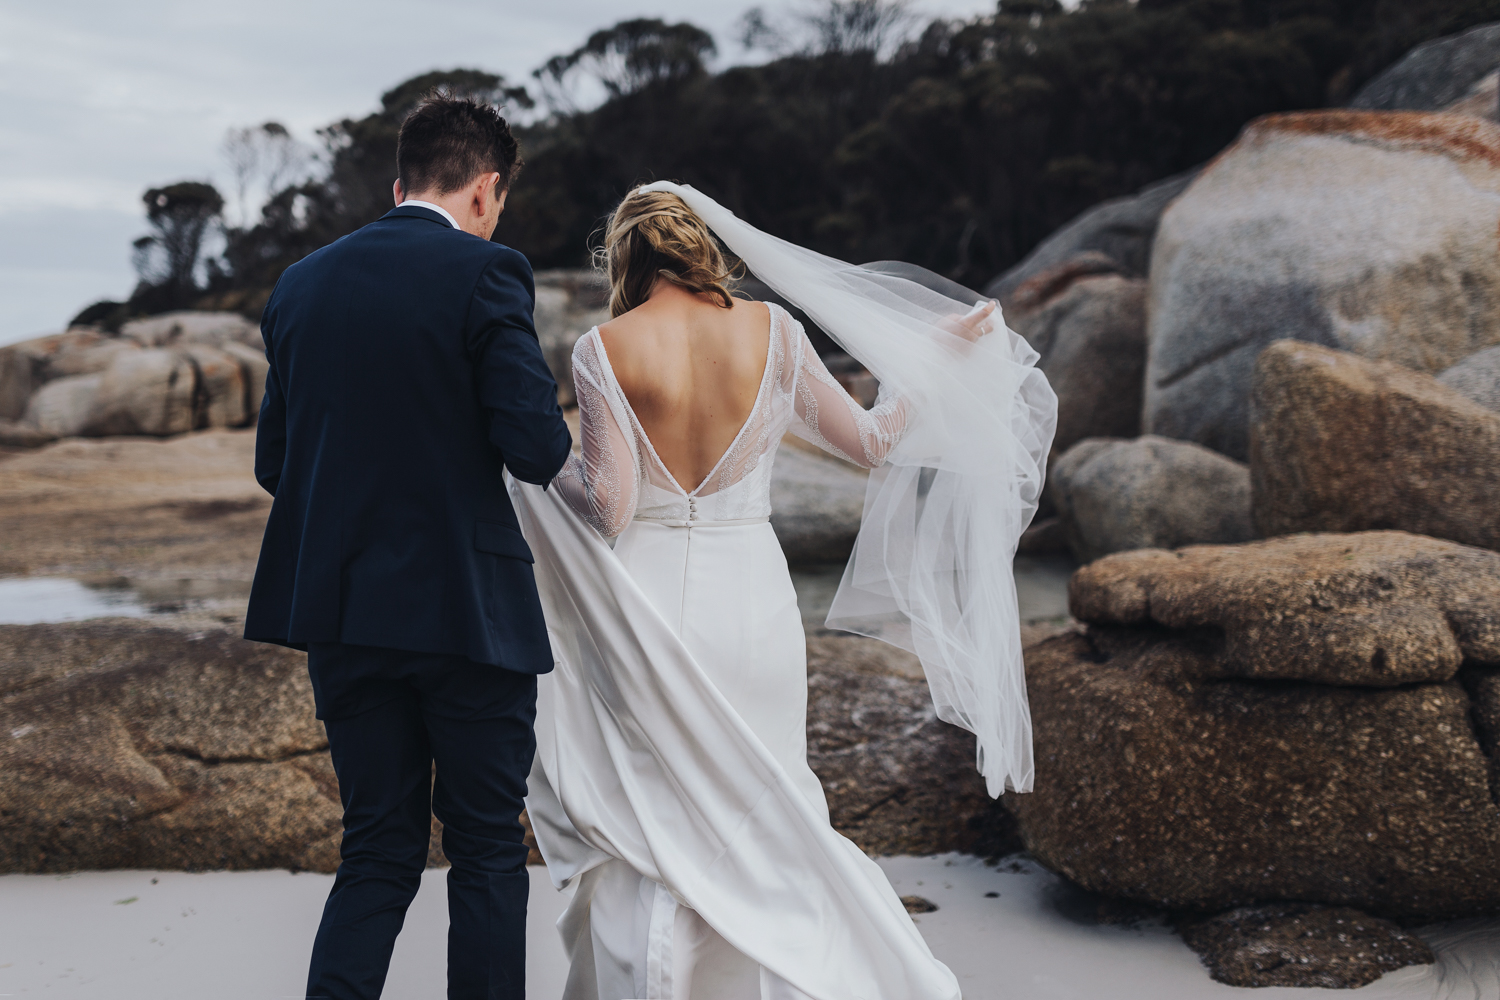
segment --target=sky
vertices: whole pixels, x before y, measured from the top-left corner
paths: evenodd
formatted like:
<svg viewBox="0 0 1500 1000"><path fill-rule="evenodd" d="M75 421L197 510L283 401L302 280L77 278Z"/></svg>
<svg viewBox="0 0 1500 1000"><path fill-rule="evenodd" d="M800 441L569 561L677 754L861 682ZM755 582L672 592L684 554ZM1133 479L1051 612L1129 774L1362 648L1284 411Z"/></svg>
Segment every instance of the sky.
<svg viewBox="0 0 1500 1000"><path fill-rule="evenodd" d="M149 187L186 179L209 179L229 194L228 170L219 151L227 129L276 119L307 142L318 126L375 111L380 94L402 80L433 69L481 68L530 84L530 72L552 55L573 50L595 29L635 16L691 21L716 35L720 66L750 59L733 39L733 25L754 0L719 3L712 0L552 0L481 2L462 0L328 2L324 0L134 0L0 0L0 345L61 329L83 306L103 298L126 298L134 284L130 242L147 232L139 197ZM912 7L920 15L962 17L992 11L994 0L918 0ZM811 0L761 3L773 15Z"/></svg>

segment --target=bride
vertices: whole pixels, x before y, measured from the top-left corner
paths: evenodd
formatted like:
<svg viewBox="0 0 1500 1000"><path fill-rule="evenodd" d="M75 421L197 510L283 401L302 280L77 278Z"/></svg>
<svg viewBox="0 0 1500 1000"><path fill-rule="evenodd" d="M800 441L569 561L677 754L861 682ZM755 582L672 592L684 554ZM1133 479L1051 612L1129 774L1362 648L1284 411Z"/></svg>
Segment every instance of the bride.
<svg viewBox="0 0 1500 1000"><path fill-rule="evenodd" d="M580 338L573 357L583 447L548 490L512 483L551 633L556 670L542 678L528 812L555 885L576 887L559 927L571 962L564 1000L949 1000L961 995L955 977L930 952L880 869L831 827L822 787L806 762L806 644L787 564L769 523L772 460L786 430L872 471L860 536L828 624L892 641L920 655L941 717L975 731L990 793L1031 787L1031 750L1010 559L1040 492L1056 403L1024 342L1002 326L994 306L933 275L900 265L849 266L757 232L693 188L663 183L632 190L613 215L604 238L613 319ZM734 298L720 241L774 289L804 310L882 381L879 400L866 412L830 376L800 324L780 306Z"/></svg>

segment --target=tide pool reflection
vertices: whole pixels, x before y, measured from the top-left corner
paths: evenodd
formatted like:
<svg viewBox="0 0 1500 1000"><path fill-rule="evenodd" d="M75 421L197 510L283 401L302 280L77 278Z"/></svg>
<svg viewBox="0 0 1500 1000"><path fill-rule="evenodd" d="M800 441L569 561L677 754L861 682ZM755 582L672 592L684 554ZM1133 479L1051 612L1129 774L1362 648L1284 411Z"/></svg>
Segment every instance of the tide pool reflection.
<svg viewBox="0 0 1500 1000"><path fill-rule="evenodd" d="M1014 568L1021 622L1027 624L1067 620L1068 615L1068 581L1078 564L1068 555L1020 556L1015 557ZM822 629L844 571L844 564L794 566L791 573L805 627L810 631Z"/></svg>
<svg viewBox="0 0 1500 1000"><path fill-rule="evenodd" d="M91 578L27 577L0 580L0 624L31 624L115 617L141 618L153 615L175 614L193 608L223 605L228 610L242 611L249 594L249 582L239 580Z"/></svg>
<svg viewBox="0 0 1500 1000"><path fill-rule="evenodd" d="M249 581L184 578L156 579L113 577L70 578L62 577L24 577L0 580L0 624L28 624L75 621L111 617L149 617L208 609L242 615L249 596ZM1066 556L1018 556L1015 562L1017 593L1023 623L1066 619L1067 613L1067 581L1076 564ZM843 563L794 567L791 572L805 626L811 631L821 630L844 570Z"/></svg>

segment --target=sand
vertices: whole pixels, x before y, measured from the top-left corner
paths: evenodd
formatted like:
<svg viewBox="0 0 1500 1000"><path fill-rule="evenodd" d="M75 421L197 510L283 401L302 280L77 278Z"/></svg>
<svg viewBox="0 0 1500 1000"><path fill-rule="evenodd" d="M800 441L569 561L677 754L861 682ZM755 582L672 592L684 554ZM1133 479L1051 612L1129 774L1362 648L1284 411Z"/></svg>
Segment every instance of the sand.
<svg viewBox="0 0 1500 1000"><path fill-rule="evenodd" d="M0 996L125 1000L279 1000L301 997L309 947L331 876L272 871L196 874L128 871L56 876L0 877ZM955 969L967 1000L1208 1000L1247 994L1211 981L1197 959L1170 931L1153 921L1126 927L1093 924L1077 892L1030 862L990 868L975 858L953 855L931 858L886 858L880 862L900 893L921 895L939 908L914 918L936 955ZM1440 955L1439 965L1401 970L1357 991L1267 989L1254 992L1255 1000L1341 996L1356 1000L1407 998L1500 1000L1500 921L1479 921L1423 931ZM443 997L446 918L442 870L428 871L396 950L385 995L390 1000ZM540 867L534 869L528 950L529 999L558 1000L566 964L553 924L565 904Z"/></svg>

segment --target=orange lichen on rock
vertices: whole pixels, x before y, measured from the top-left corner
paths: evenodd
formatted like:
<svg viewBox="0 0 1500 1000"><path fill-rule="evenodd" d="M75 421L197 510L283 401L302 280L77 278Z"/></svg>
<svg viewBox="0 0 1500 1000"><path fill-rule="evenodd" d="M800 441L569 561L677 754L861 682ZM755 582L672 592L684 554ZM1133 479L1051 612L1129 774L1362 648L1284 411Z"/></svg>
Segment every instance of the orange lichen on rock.
<svg viewBox="0 0 1500 1000"><path fill-rule="evenodd" d="M1430 112L1405 112L1329 110L1271 114L1256 119L1246 126L1241 142L1268 140L1275 132L1373 141L1406 149L1416 149L1460 159L1480 159L1491 165L1500 166L1500 126L1485 120L1464 115Z"/></svg>

